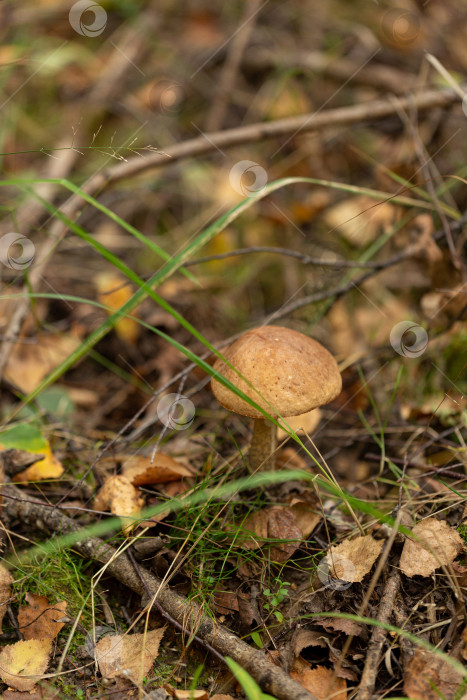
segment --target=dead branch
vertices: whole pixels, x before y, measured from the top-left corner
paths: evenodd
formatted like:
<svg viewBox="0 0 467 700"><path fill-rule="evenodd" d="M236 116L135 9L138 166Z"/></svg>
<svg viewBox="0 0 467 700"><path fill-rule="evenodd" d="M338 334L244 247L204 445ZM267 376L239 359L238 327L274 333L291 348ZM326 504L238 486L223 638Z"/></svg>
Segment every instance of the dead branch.
<svg viewBox="0 0 467 700"><path fill-rule="evenodd" d="M116 550L97 537L86 538L83 532L83 540L74 543L73 547L86 557L106 565L106 571L126 586L147 599L148 590L153 598L157 596L158 603L164 611L190 634L192 630L221 656L231 658L243 667L256 681L264 691L272 694L280 700L318 700L315 696L290 677L281 669L273 665L261 651L254 649L240 639L225 627L216 623L209 617L192 601L188 601L165 585L162 581L143 567L139 567L138 574L126 554L117 554ZM64 534L81 532L82 528L58 508L49 506L41 501L21 501L22 492L17 486L5 485L2 491L4 498L3 515L10 520L18 520L32 528L41 530L51 534L57 533Z"/></svg>
<svg viewBox="0 0 467 700"><path fill-rule="evenodd" d="M369 700L372 696L375 685L380 659L381 651L388 631L379 626L373 628L357 697L357 700ZM385 585L378 612L377 621L384 623L388 623L392 613L395 600L399 590L401 581L399 571L395 568L388 578Z"/></svg>
<svg viewBox="0 0 467 700"><path fill-rule="evenodd" d="M397 114L399 110L414 108L420 112L435 108L448 107L460 99L458 95L452 88L441 90L430 90L393 101L379 100L349 107L318 111L308 114L262 123L253 124L208 134L174 145L163 152L158 151L145 157L137 156L110 168L97 172L81 188L83 192L92 196L114 183L126 178L141 174L155 168L171 164L179 160L238 145L258 142L267 139L283 136L293 137L301 133L308 133L331 127L343 127L358 123L377 121ZM32 290L36 290L49 256L68 229L61 219L56 219L50 228L49 237L40 253L45 255L31 270L29 283ZM9 355L20 330L29 307L29 300L25 299L19 303L11 320L0 354L0 378L2 377ZM78 194L72 194L60 208L61 213L73 221L84 207L82 197Z"/></svg>

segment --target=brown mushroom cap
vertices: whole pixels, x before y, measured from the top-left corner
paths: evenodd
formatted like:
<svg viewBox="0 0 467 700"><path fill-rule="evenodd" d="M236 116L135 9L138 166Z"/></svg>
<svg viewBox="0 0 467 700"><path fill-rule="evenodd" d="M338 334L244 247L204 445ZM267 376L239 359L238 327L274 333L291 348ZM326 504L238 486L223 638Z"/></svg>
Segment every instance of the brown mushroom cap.
<svg viewBox="0 0 467 700"><path fill-rule="evenodd" d="M341 378L336 361L332 356L321 344L299 332L284 327L272 326L263 326L247 332L225 350L222 351L224 356L253 386L264 398L262 399L253 389L218 357L213 368L221 374L271 415L276 415L270 405L274 407L276 413L285 417L299 415L332 401L340 392L342 387ZM212 391L221 405L233 412L254 418L264 418L261 413L212 377L211 383Z"/></svg>

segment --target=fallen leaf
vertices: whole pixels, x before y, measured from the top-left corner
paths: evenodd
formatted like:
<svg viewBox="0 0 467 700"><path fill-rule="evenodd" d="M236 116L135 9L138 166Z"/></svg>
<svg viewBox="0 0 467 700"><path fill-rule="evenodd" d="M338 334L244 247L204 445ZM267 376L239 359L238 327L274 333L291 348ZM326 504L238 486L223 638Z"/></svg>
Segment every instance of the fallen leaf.
<svg viewBox="0 0 467 700"><path fill-rule="evenodd" d="M313 531L321 520L322 518L321 514L317 510L317 504L311 504L299 499L295 499L288 507L289 511L293 514L296 524L302 532L304 538L307 538Z"/></svg>
<svg viewBox="0 0 467 700"><path fill-rule="evenodd" d="M393 204L385 202L377 202L364 194L348 198L326 209L324 216L325 222L331 227L338 230L346 240L359 247L365 246L376 238L380 231L385 232L396 221L398 210Z"/></svg>
<svg viewBox="0 0 467 700"><path fill-rule="evenodd" d="M110 273L104 272L97 275L96 280L96 284L98 291L98 299L101 304L105 305L109 315L118 310L132 297L133 293L132 288L127 279L114 273ZM140 326L135 317L124 316L117 321L114 327L115 333L124 340L130 343L135 344L139 336L140 330ZM132 316L135 316L135 310L132 310Z"/></svg>
<svg viewBox="0 0 467 700"><path fill-rule="evenodd" d="M320 567L329 567L329 572L333 578L340 579L349 582L360 582L371 569L374 563L380 554L385 540L376 540L370 535L355 537L353 540L346 540L339 545L331 547L325 558L320 565Z"/></svg>
<svg viewBox="0 0 467 700"><path fill-rule="evenodd" d="M61 601L51 606L47 597L38 595L28 592L25 597L28 604L27 606L21 606L18 613L18 623L25 640L38 639L54 639L63 627L65 623L60 621L65 615L67 605L67 601Z"/></svg>
<svg viewBox="0 0 467 700"><path fill-rule="evenodd" d="M193 476L194 472L189 469L184 465L178 462L169 455L161 452L157 452L154 457L153 463L151 465L149 456L129 456L122 461L122 474L131 481L134 486L162 483L181 480L183 478Z"/></svg>
<svg viewBox="0 0 467 700"><path fill-rule="evenodd" d="M29 678L26 676L42 676L46 671L49 661L49 657L52 647L52 639L32 639L27 641L19 641L14 644L4 647L0 653L0 676L5 683L14 688L21 691L31 691L39 679Z"/></svg>
<svg viewBox="0 0 467 700"><path fill-rule="evenodd" d="M60 364L81 344L79 339L69 335L57 334L38 334L37 343L28 343L20 342L15 345L10 353L5 372L6 377L25 394L32 392L48 374Z"/></svg>
<svg viewBox="0 0 467 700"><path fill-rule="evenodd" d="M433 518L428 518L415 525L412 530L413 534L417 539L406 539L402 552L400 562L401 572L410 577L415 575L428 576L440 566L451 564L462 549L464 543L458 532L444 521Z"/></svg>
<svg viewBox="0 0 467 700"><path fill-rule="evenodd" d="M12 449L24 451L32 455L39 455L44 457L25 469L14 475L12 480L16 482L37 481L43 479L48 479L57 478L62 475L64 470L62 464L52 453L49 442L43 436L38 428L30 424L21 424L13 426L0 434L0 450L10 451Z"/></svg>
<svg viewBox="0 0 467 700"><path fill-rule="evenodd" d="M343 618L315 618L314 624L324 627L324 630L342 632L347 635L368 637L365 627L356 622L355 621Z"/></svg>
<svg viewBox="0 0 467 700"><path fill-rule="evenodd" d="M314 630L303 629L303 628L298 631L297 635L293 639L293 652L295 657L299 657L304 648L315 646L326 648L325 634Z"/></svg>
<svg viewBox="0 0 467 700"><path fill-rule="evenodd" d="M45 681L41 681L37 688L30 692L22 692L15 690L9 690L3 691L2 700L60 700L61 692L52 686L45 683Z"/></svg>
<svg viewBox="0 0 467 700"><path fill-rule="evenodd" d="M208 694L203 690L183 690L175 689L175 697L178 700L209 700Z"/></svg>
<svg viewBox="0 0 467 700"><path fill-rule="evenodd" d="M234 700L234 698L230 695L220 694L216 694L212 696L211 696L210 700Z"/></svg>
<svg viewBox="0 0 467 700"><path fill-rule="evenodd" d="M270 546L270 554L272 559L277 562L284 562L289 559L303 540L303 535L301 530L298 526L292 512L286 508L279 506L273 506L259 510L247 518L242 527L247 532L240 536L239 542L245 549L256 549L262 547L268 539L281 540L289 540L280 543L276 542Z"/></svg>
<svg viewBox="0 0 467 700"><path fill-rule="evenodd" d="M214 605L216 612L222 615L228 615L239 611L239 607L237 595L235 592L229 591L219 591L219 590L214 593L213 597Z"/></svg>
<svg viewBox="0 0 467 700"><path fill-rule="evenodd" d="M0 563L0 634L2 630L2 625L3 619L7 611L8 602L11 596L11 584L14 580L8 570Z"/></svg>
<svg viewBox="0 0 467 700"><path fill-rule="evenodd" d="M129 678L137 685L141 685L142 678L148 674L158 654L160 644L166 628L159 628L150 631L146 634L120 635L110 635L100 639L95 648L95 655L101 675L105 678L111 678L118 677Z"/></svg>
<svg viewBox="0 0 467 700"><path fill-rule="evenodd" d="M308 669L299 672L292 670L290 675L309 691L315 695L318 700L327 700L331 697L335 700L347 700L346 682L344 679L335 677L333 670L322 666L318 666L313 669Z"/></svg>
<svg viewBox="0 0 467 700"><path fill-rule="evenodd" d="M138 491L133 485L130 480L123 476L116 475L109 477L97 494L94 503L94 508L99 511L103 511L110 510L113 514L121 517L123 523L130 518L130 522L123 527L124 530L131 530L134 526L134 519L139 517L144 501L140 496Z"/></svg>
<svg viewBox="0 0 467 700"><path fill-rule="evenodd" d="M439 700L440 696L448 700L452 700L463 680L463 676L446 661L435 654L426 650L418 649L408 663L406 669L406 675L404 685L404 691L407 696L416 700Z"/></svg>

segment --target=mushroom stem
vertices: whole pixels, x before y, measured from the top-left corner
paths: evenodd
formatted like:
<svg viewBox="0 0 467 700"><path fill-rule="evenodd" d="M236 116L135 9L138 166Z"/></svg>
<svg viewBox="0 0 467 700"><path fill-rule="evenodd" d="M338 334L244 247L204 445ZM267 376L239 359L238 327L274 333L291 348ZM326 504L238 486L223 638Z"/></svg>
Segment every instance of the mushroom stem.
<svg viewBox="0 0 467 700"><path fill-rule="evenodd" d="M250 466L253 471L262 471L275 470L276 466L277 430L276 426L271 422L265 419L255 419L252 439L249 452L249 462Z"/></svg>

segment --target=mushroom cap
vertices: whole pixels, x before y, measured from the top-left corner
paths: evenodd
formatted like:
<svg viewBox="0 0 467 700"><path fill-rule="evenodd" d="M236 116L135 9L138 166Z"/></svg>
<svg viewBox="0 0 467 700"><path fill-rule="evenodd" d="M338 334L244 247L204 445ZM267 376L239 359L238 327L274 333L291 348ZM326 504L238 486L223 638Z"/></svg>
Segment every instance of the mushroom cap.
<svg viewBox="0 0 467 700"><path fill-rule="evenodd" d="M341 391L342 383L336 360L320 343L302 333L283 327L270 325L252 329L244 334L224 351L223 355L257 391L251 388L248 383L217 357L213 368L221 374L271 415L280 415L284 417L299 415L332 401ZM220 383L213 377L211 383L212 390L219 403L232 412L254 418L265 418L260 412Z"/></svg>

